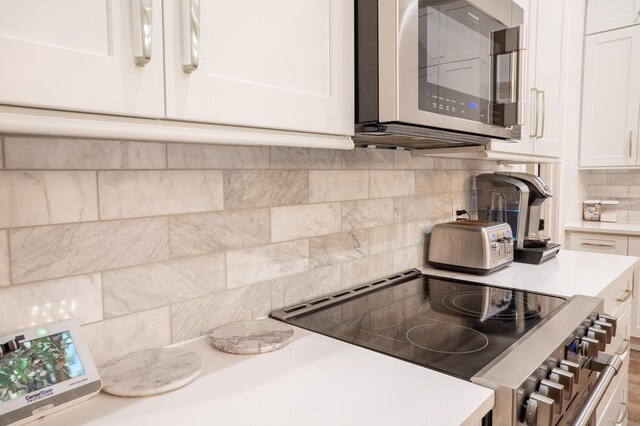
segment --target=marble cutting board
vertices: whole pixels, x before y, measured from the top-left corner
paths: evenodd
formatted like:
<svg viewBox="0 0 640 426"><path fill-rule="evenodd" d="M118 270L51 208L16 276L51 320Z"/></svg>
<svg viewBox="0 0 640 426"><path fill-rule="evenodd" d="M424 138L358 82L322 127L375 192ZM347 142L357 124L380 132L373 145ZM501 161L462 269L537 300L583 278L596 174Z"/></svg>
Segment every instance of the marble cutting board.
<svg viewBox="0 0 640 426"><path fill-rule="evenodd" d="M282 323L271 319L262 319L258 320L252 320L238 321L226 324L213 330L210 336L210 342L216 348L224 352L235 354L258 354L273 351L282 348L293 340L293 328L287 324Z"/></svg>
<svg viewBox="0 0 640 426"><path fill-rule="evenodd" d="M99 367L99 372L103 385L104 392L119 396L134 397L151 396L171 391L186 385L196 379L200 374L204 366L203 360L197 353L177 348L159 348L136 352L115 359Z"/></svg>

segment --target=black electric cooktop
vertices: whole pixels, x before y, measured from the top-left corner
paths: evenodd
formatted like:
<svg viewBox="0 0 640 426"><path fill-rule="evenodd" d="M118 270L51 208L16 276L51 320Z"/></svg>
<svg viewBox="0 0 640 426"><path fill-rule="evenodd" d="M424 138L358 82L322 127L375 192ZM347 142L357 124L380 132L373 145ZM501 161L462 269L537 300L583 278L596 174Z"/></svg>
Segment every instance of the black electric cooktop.
<svg viewBox="0 0 640 426"><path fill-rule="evenodd" d="M562 298L529 292L423 275L421 275L317 310L284 320L290 324L431 368L468 380L513 344L522 336L549 316L566 301ZM282 312L294 311L300 308L293 308Z"/></svg>

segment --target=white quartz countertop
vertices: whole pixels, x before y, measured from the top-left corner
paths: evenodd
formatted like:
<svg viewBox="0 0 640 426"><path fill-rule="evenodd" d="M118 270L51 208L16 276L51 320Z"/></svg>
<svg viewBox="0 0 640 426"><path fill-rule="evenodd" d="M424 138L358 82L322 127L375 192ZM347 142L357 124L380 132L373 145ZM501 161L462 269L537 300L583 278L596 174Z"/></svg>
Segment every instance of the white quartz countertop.
<svg viewBox="0 0 640 426"><path fill-rule="evenodd" d="M198 352L203 357L205 365L202 375L195 381L185 387L166 394L143 398L121 398L102 393L87 401L46 417L33 425L89 425L93 426L136 425L382 425L438 425L479 424L482 417L494 406L494 392L489 389L397 359L294 327L294 341L280 350L258 355L234 355L221 352L211 347L204 337L179 346Z"/></svg>
<svg viewBox="0 0 640 426"><path fill-rule="evenodd" d="M556 257L541 264L535 265L514 262L506 268L486 276L481 276L435 269L428 267L421 268L423 272L432 275L454 278L488 284L564 296L583 295L595 297L618 277L636 266L640 258L636 257L567 250L561 249Z"/></svg>
<svg viewBox="0 0 640 426"><path fill-rule="evenodd" d="M565 226L565 231L574 232L582 232L625 235L640 236L640 223L620 222L579 221L578 221L576 222L570 223Z"/></svg>

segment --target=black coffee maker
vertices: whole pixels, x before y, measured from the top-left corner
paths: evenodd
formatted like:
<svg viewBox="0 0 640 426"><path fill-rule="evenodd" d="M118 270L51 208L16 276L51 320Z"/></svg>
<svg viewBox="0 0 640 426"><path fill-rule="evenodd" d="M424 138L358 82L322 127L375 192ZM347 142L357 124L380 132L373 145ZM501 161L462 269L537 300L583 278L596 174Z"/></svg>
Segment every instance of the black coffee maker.
<svg viewBox="0 0 640 426"><path fill-rule="evenodd" d="M547 198L553 197L549 187L537 176L531 174L518 172L497 172L478 175L476 181L478 204L478 220L506 222L511 226L514 239L514 261L523 263L538 264L555 256L560 248L560 244L551 243L548 236L541 234L544 229L544 224L540 217L542 205Z"/></svg>

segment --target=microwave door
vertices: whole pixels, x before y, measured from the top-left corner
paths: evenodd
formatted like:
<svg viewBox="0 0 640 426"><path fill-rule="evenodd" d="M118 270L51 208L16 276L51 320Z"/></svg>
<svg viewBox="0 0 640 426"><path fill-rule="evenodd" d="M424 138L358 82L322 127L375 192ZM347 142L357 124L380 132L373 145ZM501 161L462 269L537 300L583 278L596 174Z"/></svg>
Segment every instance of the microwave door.
<svg viewBox="0 0 640 426"><path fill-rule="evenodd" d="M520 126L524 124L524 99L525 83L524 79L525 61L525 45L524 24L516 27L491 32L491 56L492 60L491 71L491 102L489 108L490 124L506 127L511 126Z"/></svg>

